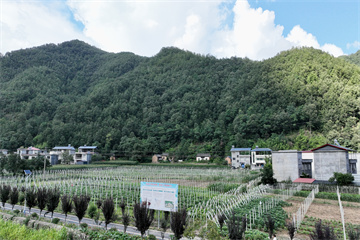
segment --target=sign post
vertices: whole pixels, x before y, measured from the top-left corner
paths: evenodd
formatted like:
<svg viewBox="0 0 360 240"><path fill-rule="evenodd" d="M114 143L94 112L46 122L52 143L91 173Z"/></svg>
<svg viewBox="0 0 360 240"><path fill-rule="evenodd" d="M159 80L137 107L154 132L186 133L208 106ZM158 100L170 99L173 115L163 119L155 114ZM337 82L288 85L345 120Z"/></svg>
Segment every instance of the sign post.
<svg viewBox="0 0 360 240"><path fill-rule="evenodd" d="M150 209L166 211L177 211L178 207L178 184L163 183L147 182L141 182L140 202L144 202L144 201L148 202Z"/></svg>

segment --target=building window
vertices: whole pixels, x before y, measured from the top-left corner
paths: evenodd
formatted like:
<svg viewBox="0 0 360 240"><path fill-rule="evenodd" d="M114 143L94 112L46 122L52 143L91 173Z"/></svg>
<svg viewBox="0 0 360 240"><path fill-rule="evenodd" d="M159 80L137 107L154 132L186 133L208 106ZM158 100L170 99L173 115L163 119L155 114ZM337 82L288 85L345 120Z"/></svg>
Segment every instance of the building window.
<svg viewBox="0 0 360 240"><path fill-rule="evenodd" d="M350 173L353 174L357 174L356 162L350 162Z"/></svg>
<svg viewBox="0 0 360 240"><path fill-rule="evenodd" d="M302 163L302 168L301 177L310 178L312 177L312 171L311 162L308 160L303 160Z"/></svg>

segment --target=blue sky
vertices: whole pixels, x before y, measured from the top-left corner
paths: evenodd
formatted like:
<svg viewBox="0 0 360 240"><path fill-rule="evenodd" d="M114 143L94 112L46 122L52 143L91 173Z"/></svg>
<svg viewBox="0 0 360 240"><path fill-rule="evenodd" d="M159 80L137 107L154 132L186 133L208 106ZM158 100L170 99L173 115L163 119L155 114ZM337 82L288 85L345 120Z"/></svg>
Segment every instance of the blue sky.
<svg viewBox="0 0 360 240"><path fill-rule="evenodd" d="M250 1L251 6L256 8L261 7L275 12L276 16L275 21L276 24L280 24L284 26L284 36L289 33L293 26L299 25L308 32L314 34L317 38L320 44L324 44L330 42L338 46L343 49L344 53L349 54L354 53L355 49L348 49L346 44L356 41L360 41L360 1L354 0L334 1L330 0L326 1L284 1L279 0L277 1Z"/></svg>
<svg viewBox="0 0 360 240"><path fill-rule="evenodd" d="M240 0L234 1L198 0L146 0L136 1L114 0L109 1L89 0L61 0L57 1L11 0L0 0L0 18L1 22L0 37L0 52L4 54L10 51L42 45L48 43L59 43L75 39L79 39L106 51L113 52L129 51L139 55L148 56L153 56L163 47L174 46L197 53L214 55L219 58L225 58L234 56L245 57L255 60L267 59L282 51L297 47L305 46L317 48L336 56L354 53L360 48L360 0L331 1L320 0L316 1L310 0L295 1L285 0Z"/></svg>

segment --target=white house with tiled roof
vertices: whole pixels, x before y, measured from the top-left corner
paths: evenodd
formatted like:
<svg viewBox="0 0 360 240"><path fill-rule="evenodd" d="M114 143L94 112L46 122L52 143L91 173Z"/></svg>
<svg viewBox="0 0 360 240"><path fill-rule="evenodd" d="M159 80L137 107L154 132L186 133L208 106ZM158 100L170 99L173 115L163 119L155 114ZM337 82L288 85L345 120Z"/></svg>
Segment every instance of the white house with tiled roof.
<svg viewBox="0 0 360 240"><path fill-rule="evenodd" d="M18 148L16 153L20 156L21 160L22 159L30 160L39 156L43 156L47 158L49 157L48 151L44 150L34 147L31 146L27 148Z"/></svg>
<svg viewBox="0 0 360 240"><path fill-rule="evenodd" d="M75 148L69 144L68 146L57 146L52 149L52 151L50 151L50 161L52 165L58 164L59 161L62 161L63 157L62 158L63 153L68 153L68 154L73 156L75 153Z"/></svg>

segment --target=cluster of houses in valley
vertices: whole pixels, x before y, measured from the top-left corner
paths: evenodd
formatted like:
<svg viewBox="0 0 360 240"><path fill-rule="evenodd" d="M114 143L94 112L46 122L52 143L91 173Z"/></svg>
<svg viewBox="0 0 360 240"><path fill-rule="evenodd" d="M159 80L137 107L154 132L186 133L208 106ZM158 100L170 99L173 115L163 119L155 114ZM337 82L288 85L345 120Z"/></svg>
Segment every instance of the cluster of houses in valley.
<svg viewBox="0 0 360 240"><path fill-rule="evenodd" d="M69 159L71 159L70 164L90 164L92 156L94 155L97 148L96 146L80 146L77 151L74 147L69 144L68 146L57 146L53 148L53 149L49 151L45 149L41 149L31 146L27 148L18 148L16 152L20 157L22 159L30 160L39 156L43 156L50 161L51 165L55 165L60 163L65 160L64 157L66 156L70 156ZM4 149L0 149L0 153L5 155L9 154L8 150Z"/></svg>
<svg viewBox="0 0 360 240"><path fill-rule="evenodd" d="M334 172L349 173L353 175L355 179L355 183L360 185L360 174L358 170L360 162L360 153L356 153L352 149L342 146L335 140L335 144L326 144L308 151L286 150L273 151L268 148L237 148L234 146L230 149L231 155L225 158L229 166L234 169L243 168L258 169L263 167L266 163L266 158L271 158L274 176L278 181L285 181L290 180L294 182L304 182L309 183L327 181L333 176ZM18 148L16 153L23 159L31 159L39 156L43 156L50 161L51 165L55 165L70 160L69 164L89 164L93 155L96 154L97 146L81 146L76 150L72 145L66 146L56 146L50 151L34 147L22 148ZM175 160L167 153L153 155L152 162L156 163ZM196 162L210 161L211 155L208 153L200 153L196 155ZM10 153L5 149L0 149L0 153L6 155ZM67 159L64 159L65 155Z"/></svg>
<svg viewBox="0 0 360 240"><path fill-rule="evenodd" d="M357 170L360 162L360 153L355 153L352 149L341 146L335 139L335 144L326 144L308 151L288 150L273 151L268 148L236 148L233 146L230 151L231 153L231 166L234 168L244 168L248 165L251 169L262 167L265 163L265 158L271 158L274 177L279 181L285 181L290 180L294 182L300 182L309 183L327 181L333 176L334 172L345 173L349 173L353 175L355 180L353 181L360 186L360 175Z"/></svg>

